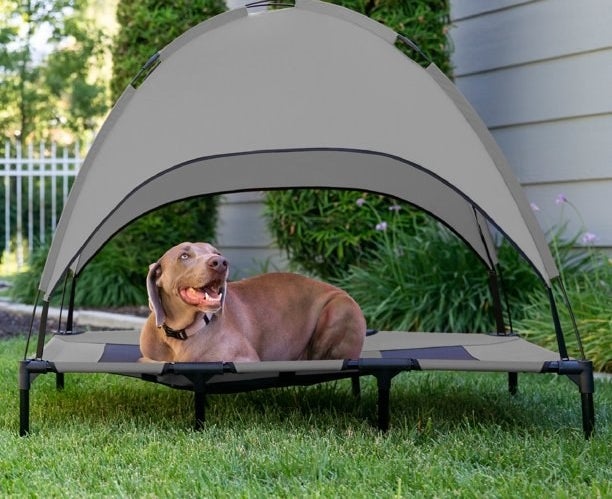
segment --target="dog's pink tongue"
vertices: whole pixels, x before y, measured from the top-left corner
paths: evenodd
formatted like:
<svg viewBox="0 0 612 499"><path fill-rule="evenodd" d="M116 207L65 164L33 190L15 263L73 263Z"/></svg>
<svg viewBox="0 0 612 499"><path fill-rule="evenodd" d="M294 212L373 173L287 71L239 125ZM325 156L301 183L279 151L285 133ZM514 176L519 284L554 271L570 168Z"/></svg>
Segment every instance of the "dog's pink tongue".
<svg viewBox="0 0 612 499"><path fill-rule="evenodd" d="M180 290L181 296L184 301L192 305L197 306L210 305L220 302L221 294L207 289L206 291L190 287L188 288L184 288Z"/></svg>
<svg viewBox="0 0 612 499"><path fill-rule="evenodd" d="M184 301L192 305L198 306L206 303L206 294L202 291L192 287L187 288L180 289L181 296Z"/></svg>

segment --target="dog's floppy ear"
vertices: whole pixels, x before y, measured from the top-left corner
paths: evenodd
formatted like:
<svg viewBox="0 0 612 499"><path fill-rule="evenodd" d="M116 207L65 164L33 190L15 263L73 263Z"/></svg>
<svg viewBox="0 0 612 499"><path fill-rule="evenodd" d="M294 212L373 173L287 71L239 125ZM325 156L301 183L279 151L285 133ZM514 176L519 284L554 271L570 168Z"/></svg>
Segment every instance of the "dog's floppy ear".
<svg viewBox="0 0 612 499"><path fill-rule="evenodd" d="M158 291L157 280L161 273L161 266L159 262L157 262L150 265L146 283L150 309L154 313L157 327L161 327L165 321L165 313Z"/></svg>

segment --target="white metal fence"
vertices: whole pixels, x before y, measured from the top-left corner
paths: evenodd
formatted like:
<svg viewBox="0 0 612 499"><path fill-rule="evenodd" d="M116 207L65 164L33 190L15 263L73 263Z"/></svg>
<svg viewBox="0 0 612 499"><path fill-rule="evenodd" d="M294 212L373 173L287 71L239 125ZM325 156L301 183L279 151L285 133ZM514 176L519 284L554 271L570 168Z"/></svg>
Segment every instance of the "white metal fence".
<svg viewBox="0 0 612 499"><path fill-rule="evenodd" d="M67 199L69 190L82 162L79 145L61 147L53 143L49 144L41 143L36 146L32 143L23 146L19 143L13 143L6 141L0 161L0 175L3 181L0 191L0 211L4 226L4 255L15 253L17 268L24 266L26 251L32 252L38 242L45 242L55 229L62 209Z"/></svg>

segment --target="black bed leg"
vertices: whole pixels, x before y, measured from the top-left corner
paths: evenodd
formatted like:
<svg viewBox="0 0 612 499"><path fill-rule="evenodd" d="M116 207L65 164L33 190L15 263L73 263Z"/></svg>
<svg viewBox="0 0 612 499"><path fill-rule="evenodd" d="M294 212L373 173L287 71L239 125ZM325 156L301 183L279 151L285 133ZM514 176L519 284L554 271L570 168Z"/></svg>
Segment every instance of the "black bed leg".
<svg viewBox="0 0 612 499"><path fill-rule="evenodd" d="M29 434L30 404L30 392L31 380L29 370L28 372L26 361L21 361L19 368L19 383L20 403L19 436L26 436Z"/></svg>
<svg viewBox="0 0 612 499"><path fill-rule="evenodd" d="M204 426L205 418L206 392L197 390L194 393L195 422L195 430L198 431L202 430Z"/></svg>
<svg viewBox="0 0 612 499"><path fill-rule="evenodd" d="M23 437L29 434L29 389L20 389L20 420L19 435Z"/></svg>
<svg viewBox="0 0 612 499"><path fill-rule="evenodd" d="M361 390L360 379L359 375L354 375L351 377L352 389L352 393L355 398L359 398L361 394Z"/></svg>
<svg viewBox="0 0 612 499"><path fill-rule="evenodd" d="M65 386L65 380L64 373L56 373L56 389L59 391L63 390Z"/></svg>
<svg viewBox="0 0 612 499"><path fill-rule="evenodd" d="M595 428L594 394L595 384L594 385L593 365L591 361L579 361L583 368L583 369L579 376L578 385L580 391L581 397L583 428L585 438L588 439L592 436Z"/></svg>
<svg viewBox="0 0 612 499"><path fill-rule="evenodd" d="M518 373L516 372L509 372L508 375L508 385L509 393L512 395L516 395L518 391Z"/></svg>
<svg viewBox="0 0 612 499"><path fill-rule="evenodd" d="M560 375L566 375L572 382L576 384L580 392L581 400L582 423L585 438L589 439L592 435L595 429L594 393L595 389L593 366L592 361L586 360L572 360L567 359L557 362L552 362L551 369L547 372L555 372Z"/></svg>
<svg viewBox="0 0 612 499"><path fill-rule="evenodd" d="M394 374L384 371L376 375L378 388L378 427L380 431L386 432L389 428L390 416L390 396L391 380Z"/></svg>
<svg viewBox="0 0 612 499"><path fill-rule="evenodd" d="M595 422L594 403L593 393L581 393L583 429L586 440L592 436L595 426Z"/></svg>

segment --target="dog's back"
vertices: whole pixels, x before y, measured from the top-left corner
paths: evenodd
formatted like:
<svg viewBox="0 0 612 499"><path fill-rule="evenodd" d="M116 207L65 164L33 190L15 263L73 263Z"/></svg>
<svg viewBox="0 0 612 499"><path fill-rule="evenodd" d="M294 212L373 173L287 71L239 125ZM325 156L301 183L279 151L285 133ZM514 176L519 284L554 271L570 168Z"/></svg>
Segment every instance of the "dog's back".
<svg viewBox="0 0 612 499"><path fill-rule="evenodd" d="M232 318L252 343L262 360L282 360L344 358L358 358L362 348L366 327L365 319L359 306L346 292L329 284L292 273L269 273L239 281L228 283L228 292L223 314L230 312ZM224 323L229 319L224 317Z"/></svg>

